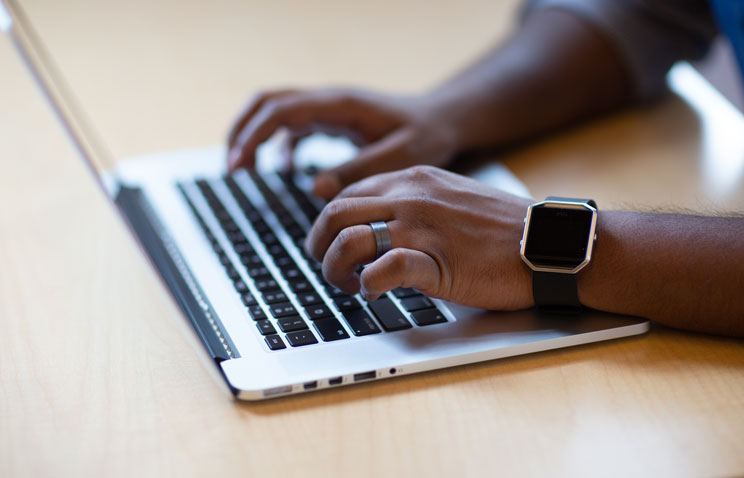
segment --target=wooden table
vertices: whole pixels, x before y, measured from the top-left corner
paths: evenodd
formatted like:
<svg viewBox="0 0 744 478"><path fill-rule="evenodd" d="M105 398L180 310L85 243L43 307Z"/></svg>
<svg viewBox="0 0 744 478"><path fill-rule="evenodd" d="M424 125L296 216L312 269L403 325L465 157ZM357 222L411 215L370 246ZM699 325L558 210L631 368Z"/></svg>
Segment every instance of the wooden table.
<svg viewBox="0 0 744 478"><path fill-rule="evenodd" d="M741 341L655 328L644 336L480 364L256 404L236 403L224 392L194 349L198 344L110 206L99 192L6 38L0 38L0 446L0 476L124 476L181 475L220 476L424 476L428 475L729 476L744 473L744 348ZM272 2L129 1L117 2L30 0L23 4L115 156L218 143L241 102L256 88L274 85L350 84L410 93L429 87L506 35L513 24L515 2L475 0L355 3L337 0ZM667 207L744 209L744 180L737 164L711 165L709 141L714 135L687 102L673 96L659 104L621 114L506 155L504 159L538 197L550 193L594 196L604 207Z"/></svg>

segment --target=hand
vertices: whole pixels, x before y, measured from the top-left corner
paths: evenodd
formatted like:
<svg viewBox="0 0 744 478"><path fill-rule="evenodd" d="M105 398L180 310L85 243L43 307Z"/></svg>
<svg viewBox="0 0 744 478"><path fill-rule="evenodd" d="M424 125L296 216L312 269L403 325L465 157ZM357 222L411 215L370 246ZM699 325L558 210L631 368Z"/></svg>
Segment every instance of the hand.
<svg viewBox="0 0 744 478"><path fill-rule="evenodd" d="M289 130L289 155L300 139L315 132L347 136L361 147L355 159L317 175L313 193L329 200L345 186L373 174L401 169L418 164L445 165L457 151L455 127L440 114L434 112L431 102L423 97L397 97L345 89L328 89L313 91L279 90L260 93L250 103L236 121L228 137L229 149L228 162L231 170L242 167L254 168L256 148L282 127Z"/></svg>
<svg viewBox="0 0 744 478"><path fill-rule="evenodd" d="M309 254L323 263L323 274L329 282L350 294L360 291L367 300L374 300L382 294L397 287L412 287L429 296L480 308L506 310L527 308L533 305L530 271L519 256L519 244L524 226L523 222L530 200L508 194L471 179L433 167L418 166L401 171L373 176L347 187L322 211L307 238L306 247ZM394 248L375 261L376 243L369 222L387 221ZM369 264L359 275L355 271L362 264Z"/></svg>

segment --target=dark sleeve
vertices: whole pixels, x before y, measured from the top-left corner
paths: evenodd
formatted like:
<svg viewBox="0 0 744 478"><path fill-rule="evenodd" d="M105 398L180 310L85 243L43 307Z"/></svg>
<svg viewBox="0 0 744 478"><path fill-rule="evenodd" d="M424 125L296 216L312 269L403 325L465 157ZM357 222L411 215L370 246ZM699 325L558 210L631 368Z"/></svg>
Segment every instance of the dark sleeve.
<svg viewBox="0 0 744 478"><path fill-rule="evenodd" d="M607 35L608 39L613 42L624 61L634 81L637 95L641 98L649 98L657 95L665 90L665 76L673 64L680 60L693 60L703 58L718 31L707 0L529 0L523 12L526 17L541 8L560 8L572 11L592 24Z"/></svg>

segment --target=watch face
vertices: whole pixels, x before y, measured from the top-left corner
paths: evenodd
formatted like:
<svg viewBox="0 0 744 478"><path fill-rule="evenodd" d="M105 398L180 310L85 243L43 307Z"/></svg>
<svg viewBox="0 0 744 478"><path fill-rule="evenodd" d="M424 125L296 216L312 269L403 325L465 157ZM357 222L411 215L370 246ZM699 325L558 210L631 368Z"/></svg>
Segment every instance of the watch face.
<svg viewBox="0 0 744 478"><path fill-rule="evenodd" d="M592 223L593 214L591 210L540 206L532 208L524 253L525 257L535 266L546 267L574 268L580 265L586 257Z"/></svg>

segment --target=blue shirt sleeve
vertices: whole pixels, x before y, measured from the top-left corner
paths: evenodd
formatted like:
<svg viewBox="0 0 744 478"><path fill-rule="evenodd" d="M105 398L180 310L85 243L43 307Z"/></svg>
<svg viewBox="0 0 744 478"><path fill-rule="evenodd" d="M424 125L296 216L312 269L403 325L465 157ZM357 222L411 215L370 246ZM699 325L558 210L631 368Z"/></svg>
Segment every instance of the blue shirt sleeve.
<svg viewBox="0 0 744 478"><path fill-rule="evenodd" d="M527 16L542 8L560 8L568 10L583 18L604 33L615 46L623 59L634 82L638 98L652 98L665 90L665 76L672 65L679 60L695 60L704 56L718 31L707 0L531 0L526 3L523 13Z"/></svg>

